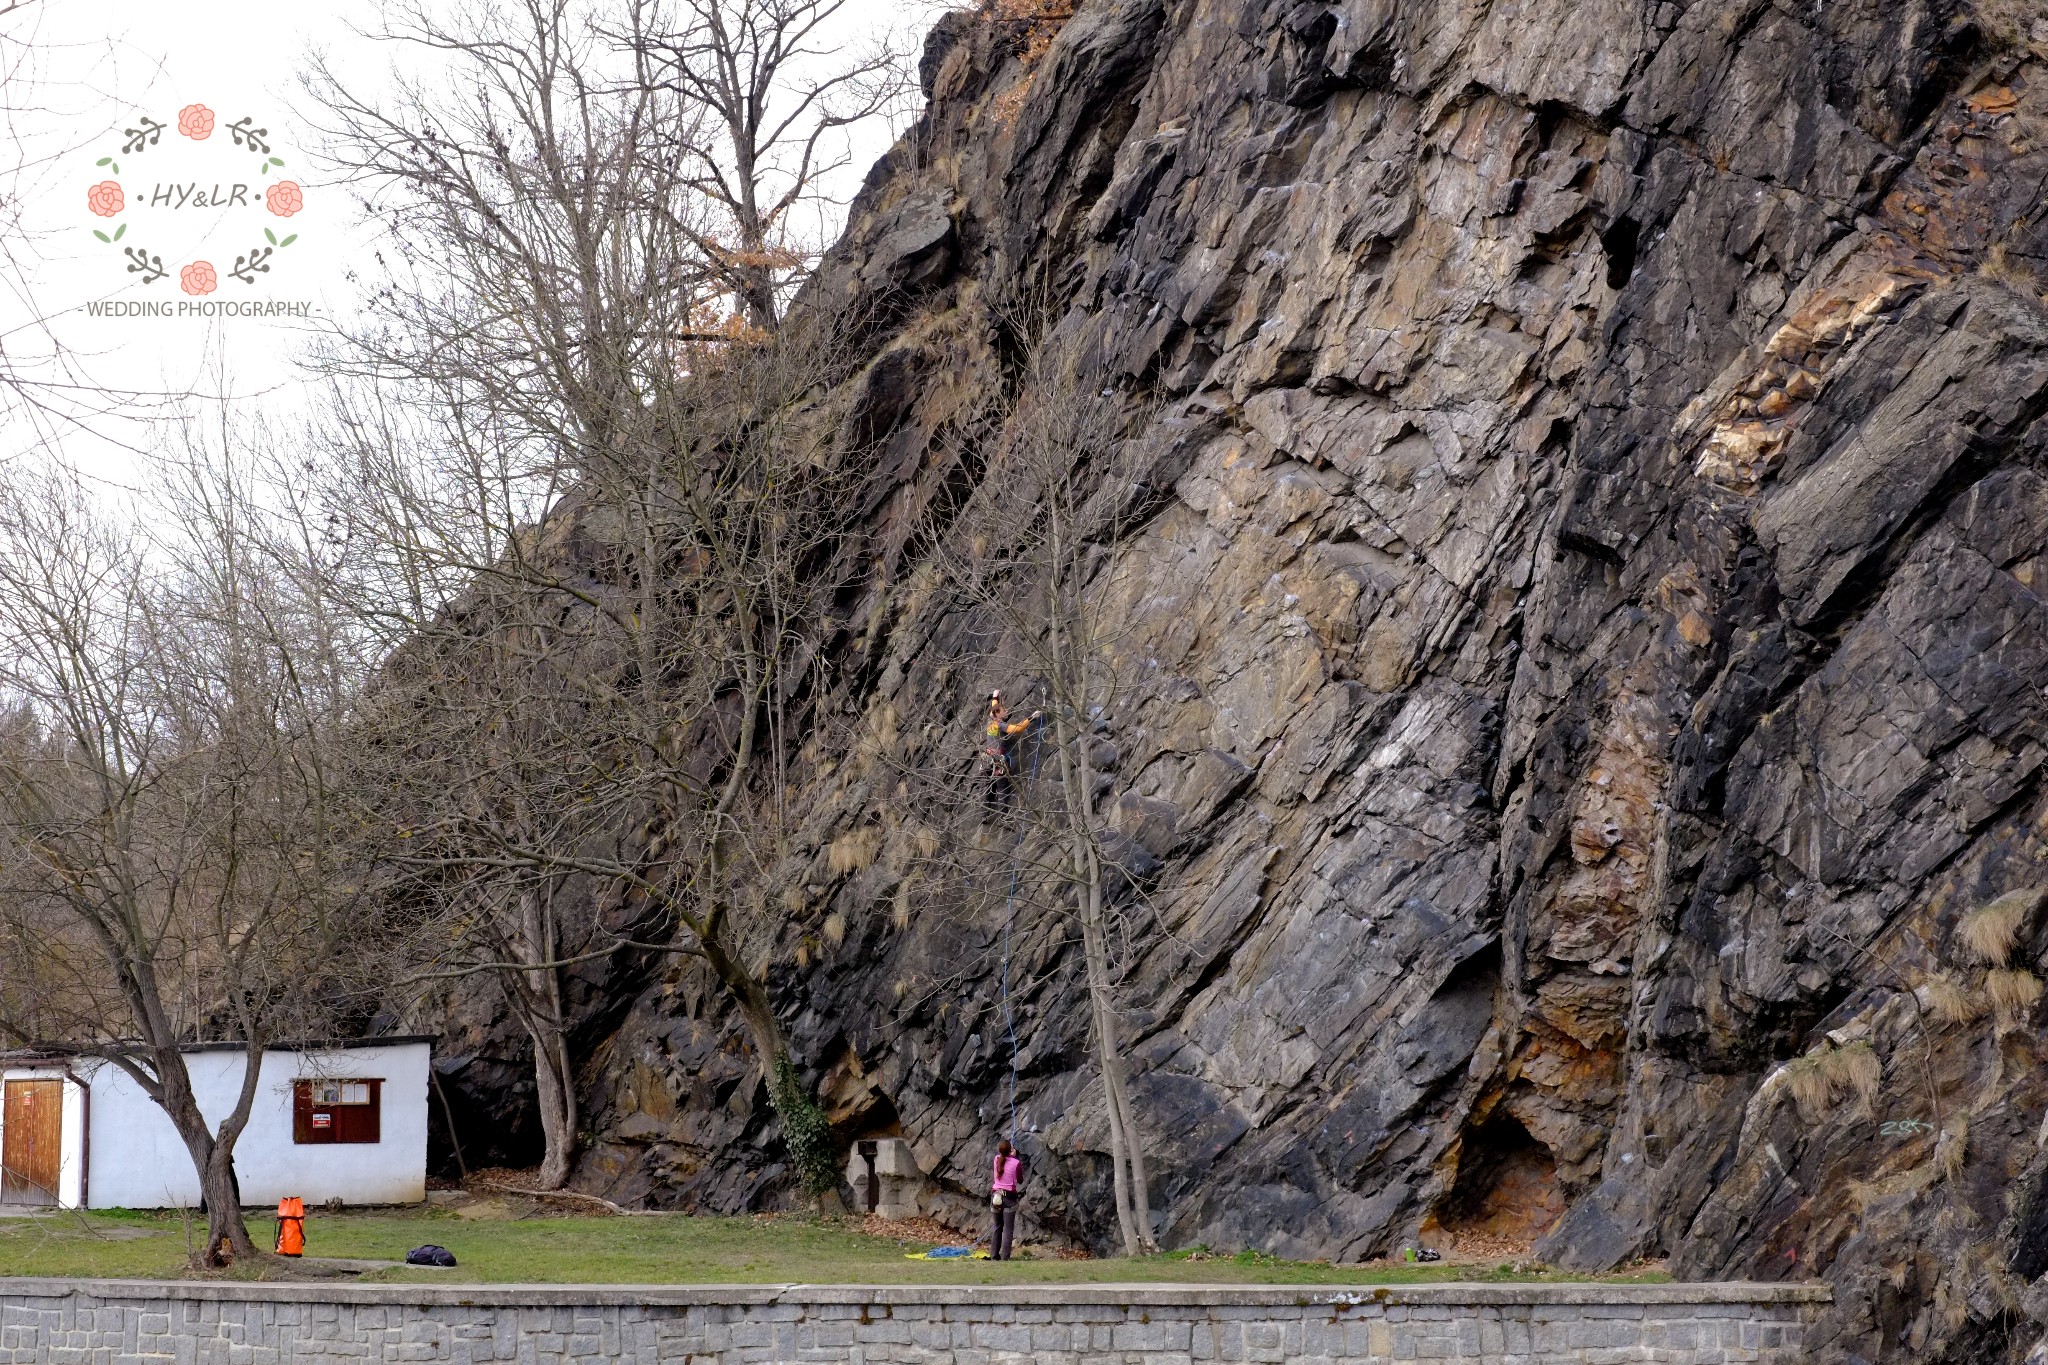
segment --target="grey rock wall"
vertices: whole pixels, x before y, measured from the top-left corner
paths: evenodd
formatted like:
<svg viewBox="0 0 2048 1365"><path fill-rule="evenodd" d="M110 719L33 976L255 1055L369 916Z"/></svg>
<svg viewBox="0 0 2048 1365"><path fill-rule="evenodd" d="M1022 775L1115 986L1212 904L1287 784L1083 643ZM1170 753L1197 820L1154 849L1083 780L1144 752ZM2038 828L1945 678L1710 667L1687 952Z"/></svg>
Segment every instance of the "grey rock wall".
<svg viewBox="0 0 2048 1365"><path fill-rule="evenodd" d="M1668 1256L1682 1274L1829 1279L1838 1298L1809 1346L1821 1360L2017 1360L2040 1334L2025 1289L2048 1268L2048 1092L2038 1006L1994 1011L1955 926L1996 896L2046 884L2048 697L2048 216L2048 23L2025 2L1718 0L1083 0L1070 20L947 15L925 50L928 112L874 173L798 317L859 320L863 365L835 399L873 446L802 767L802 847L771 880L753 945L844 1137L899 1131L964 1217L1007 1109L989 925L895 914L894 771L964 762L988 677L971 655L972 626L909 593L920 513L966 466L953 439L1011 379L997 299L1048 295L1097 374L1147 415L1149 521L1106 559L1096 585L1139 691L1106 723L1116 767L1103 807L1158 866L1130 946L1124 1015L1165 1240L1351 1259L1457 1227L1539 1238L1538 1255L1576 1267ZM579 977L593 1144L577 1179L616 1198L739 1210L787 1189L774 1132L734 1026L697 974L636 962ZM1107 1243L1105 1135L1077 1005L1078 949L1049 921L1020 928L1020 1105L1041 1155L1030 1215L1049 1233ZM453 1053L498 1058L455 1090L487 1095L506 1054L481 1003L451 1023ZM887 835L875 866L834 872L830 842L871 823ZM2039 972L2048 923L2032 913L2006 969Z"/></svg>

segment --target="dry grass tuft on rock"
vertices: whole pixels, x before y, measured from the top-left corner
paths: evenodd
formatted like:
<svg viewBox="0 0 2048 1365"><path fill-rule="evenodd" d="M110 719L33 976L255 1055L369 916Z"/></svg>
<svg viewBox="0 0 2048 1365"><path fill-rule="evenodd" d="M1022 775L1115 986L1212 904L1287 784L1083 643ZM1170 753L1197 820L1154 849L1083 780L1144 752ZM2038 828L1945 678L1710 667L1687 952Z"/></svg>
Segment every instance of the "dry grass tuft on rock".
<svg viewBox="0 0 2048 1365"><path fill-rule="evenodd" d="M2030 49L2048 52L2048 17L2044 15L2038 0L1974 0L1972 7L1984 31L1998 47L2011 50Z"/></svg>
<svg viewBox="0 0 2048 1365"><path fill-rule="evenodd" d="M828 866L833 874L840 875L864 871L874 863L879 852L882 840L882 831L876 826L863 826L838 837L828 846Z"/></svg>
<svg viewBox="0 0 2048 1365"><path fill-rule="evenodd" d="M2025 264L2012 258L2003 243L1991 245L1978 268L1985 277L2004 285L2031 301L2041 301L2044 297L2042 279Z"/></svg>
<svg viewBox="0 0 2048 1365"><path fill-rule="evenodd" d="M1853 1096L1861 1112L1870 1113L1882 1082L1882 1065L1870 1043L1861 1041L1840 1047L1831 1047L1802 1057L1789 1064L1785 1078L1802 1116L1815 1123L1821 1120L1843 1100Z"/></svg>
<svg viewBox="0 0 2048 1365"><path fill-rule="evenodd" d="M1965 1024L1975 1019L1981 1011L1981 1002L1960 983L1945 974L1937 973L1929 977L1923 985L1921 993L1925 1008L1941 1024L1951 1026Z"/></svg>
<svg viewBox="0 0 2048 1365"><path fill-rule="evenodd" d="M864 769L871 768L894 755L899 736L897 707L885 701L869 713L869 724L864 728L857 747L857 758Z"/></svg>
<svg viewBox="0 0 2048 1365"><path fill-rule="evenodd" d="M1864 1111L1869 1112L1878 1096L1882 1081L1882 1065L1872 1046L1865 1041L1835 1050L1832 1061L1840 1076L1845 1093L1853 1094Z"/></svg>
<svg viewBox="0 0 2048 1365"><path fill-rule="evenodd" d="M1803 1056L1788 1064L1785 1074L1785 1081L1801 1114L1810 1121L1818 1119L1832 1104L1832 1090L1821 1068L1818 1056Z"/></svg>
<svg viewBox="0 0 2048 1365"><path fill-rule="evenodd" d="M1965 950L1977 961L1996 966L2007 962L2045 896L2042 888L2023 888L2005 894L1965 916L1958 927L1957 938Z"/></svg>
<svg viewBox="0 0 2048 1365"><path fill-rule="evenodd" d="M1997 1013L2000 1027L2012 1027L2023 1021L2043 994L2043 982L2031 972L2023 969L1998 968L1987 972L1985 982L1986 993Z"/></svg>
<svg viewBox="0 0 2048 1365"><path fill-rule="evenodd" d="M1966 1116L1957 1116L1946 1124L1937 1141L1933 1157L1935 1167L1943 1180L1952 1182L1960 1177L1966 1162L1969 1124Z"/></svg>

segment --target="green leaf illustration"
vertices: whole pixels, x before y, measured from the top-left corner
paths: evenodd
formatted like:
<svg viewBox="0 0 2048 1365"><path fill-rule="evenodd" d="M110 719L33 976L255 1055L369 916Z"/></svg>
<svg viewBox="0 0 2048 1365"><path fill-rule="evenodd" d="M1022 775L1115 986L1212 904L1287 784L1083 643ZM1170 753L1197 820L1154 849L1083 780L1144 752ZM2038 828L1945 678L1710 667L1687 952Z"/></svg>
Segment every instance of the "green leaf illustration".
<svg viewBox="0 0 2048 1365"><path fill-rule="evenodd" d="M94 163L99 166L108 166L112 164L112 157L102 157Z"/></svg>
<svg viewBox="0 0 2048 1365"><path fill-rule="evenodd" d="M277 239L274 233L271 229L267 228L264 231L264 235L269 242L273 245L277 245Z"/></svg>
<svg viewBox="0 0 2048 1365"><path fill-rule="evenodd" d="M104 232L99 230L94 230L94 235L104 242L111 242L112 238Z"/></svg>
<svg viewBox="0 0 2048 1365"><path fill-rule="evenodd" d="M298 234L294 233L284 238L278 245L282 247L288 246L297 240Z"/></svg>
<svg viewBox="0 0 2048 1365"><path fill-rule="evenodd" d="M125 222L117 228L113 235L113 240L118 240L125 234L126 228Z"/></svg>

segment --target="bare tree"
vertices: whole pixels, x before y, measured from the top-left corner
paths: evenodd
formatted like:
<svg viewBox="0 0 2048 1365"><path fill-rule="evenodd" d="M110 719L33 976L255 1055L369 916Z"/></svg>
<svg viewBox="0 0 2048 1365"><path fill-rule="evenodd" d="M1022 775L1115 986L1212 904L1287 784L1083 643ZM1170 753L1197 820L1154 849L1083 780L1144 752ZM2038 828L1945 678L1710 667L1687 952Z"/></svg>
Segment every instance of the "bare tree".
<svg viewBox="0 0 2048 1365"><path fill-rule="evenodd" d="M71 230L43 222L39 209L72 193L68 179L92 143L116 125L118 107L99 77L129 46L117 33L89 43L67 42L53 35L55 8L27 0L0 0L0 434L0 462L32 454L45 458L81 437L135 449L148 445L158 424L176 417L183 395L135 387L122 376L109 379L106 348L87 344L66 322L80 300L53 296L51 286L65 277L42 269L54 247L60 255Z"/></svg>
<svg viewBox="0 0 2048 1365"><path fill-rule="evenodd" d="M843 29L858 9L848 0L677 0L673 13L651 6L636 13L629 41L650 58L647 68L697 116L695 126L714 135L695 142L692 187L722 213L724 233L701 244L753 327L773 332L780 326L783 304L808 257L791 222L795 211L821 196L823 184L850 161L838 138L845 130L893 110L910 89L904 51L886 39L857 54L847 51Z"/></svg>
<svg viewBox="0 0 2048 1365"><path fill-rule="evenodd" d="M974 495L932 527L933 563L958 600L997 625L999 639L984 662L996 676L1028 676L1031 688L1011 701L1032 707L1029 749L985 754L980 772L988 821L1018 830L1013 840L955 839L950 846L982 852L975 885L1000 886L988 865L995 853L1011 864L1008 899L1025 896L1038 908L1069 917L1079 930L1095 1059L1101 1075L1118 1223L1126 1255L1155 1251L1145 1144L1132 1103L1116 997L1121 945L1132 937L1119 905L1139 906L1141 891L1116 849L1100 808L1109 781L1093 754L1127 684L1103 587L1115 567L1118 543L1140 509L1146 486L1139 447L1123 433L1135 426L1127 399L1091 384L1068 347L1050 337L1029 348L1014 398L975 443L985 464ZM1036 332L1042 309L1020 319Z"/></svg>
<svg viewBox="0 0 2048 1365"><path fill-rule="evenodd" d="M476 466L453 478L445 446L434 470L410 469L380 442L355 452L331 501L349 542L390 563L388 572L340 573L335 581L462 582L446 601L405 613L407 634L358 712L365 780L351 781L375 858L400 873L385 889L424 968L396 980L421 985L490 972L533 1041L546 1151L542 1183L566 1180L573 1156L576 1104L560 972L579 962L623 952L685 953L701 959L744 1018L785 1128L816 1124L813 1103L799 1090L772 1003L742 949L753 884L784 852L777 786L790 737L786 711L805 652L806 597L800 571L832 537L835 479L793 399L817 381L815 357L788 347L698 359L699 373L649 400L661 413L661 440L623 443L644 458L586 464L575 486L538 523L520 520L499 476ZM552 907L567 882L610 889L605 912L566 939ZM393 611L394 599L375 590L358 609Z"/></svg>
<svg viewBox="0 0 2048 1365"><path fill-rule="evenodd" d="M561 739L577 724L574 679L548 662L555 633L523 616L518 598L485 587L458 612L419 633L388 661L355 716L348 783L364 811L358 856L363 866L390 870L373 883L385 908L373 926L378 978L390 989L429 996L444 983L478 975L496 979L512 1014L530 1038L544 1150L540 1184L551 1190L565 1184L575 1153L578 1112L562 971L624 942L624 935L594 935L605 946L565 959L556 902L566 874L505 857L504 850L545 848L564 828L544 815L551 798L575 804L576 796L558 781Z"/></svg>
<svg viewBox="0 0 2048 1365"><path fill-rule="evenodd" d="M575 961L619 951L698 956L744 1019L798 1165L813 1185L835 1179L828 1131L797 1076L763 980L745 957L749 876L778 856L774 794L789 741L785 713L809 657L803 571L834 537L837 476L823 449L831 431L806 406L835 372L829 339L736 343L714 315L723 277L702 252L710 206L696 186L688 102L646 73L646 51L611 45L561 5L532 0L517 17L456 34L413 15L405 34L454 62L452 77L389 102L357 98L326 74L337 156L384 204L399 252L435 267L393 282L383 317L330 357L339 396L331 436L343 482L305 520L342 548L330 577L366 622L379 621L402 646L373 689L367 724L384 731L386 789L362 806L366 827L383 832L392 901L427 921L464 924L421 979L494 972L535 1041L549 1179L565 1177L572 1157L574 1100L558 973ZM611 911L566 943L545 906L574 877L604 888Z"/></svg>
<svg viewBox="0 0 2048 1365"><path fill-rule="evenodd" d="M166 1113L193 1161L208 1219L205 1264L253 1254L233 1173L233 1149L251 1114L263 1048L284 1033L317 1030L328 1006L317 987L335 948L329 929L338 884L323 751L342 675L321 652L327 634L272 561L243 485L227 466L200 463L158 490L156 533L145 538L126 510L99 506L74 475L13 476L0 489L0 684L10 708L0 740L0 927L12 956L0 996L0 1034L49 1053L99 1057L128 1074ZM194 1091L181 1048L208 1037L240 1043L245 1067L233 1105L210 1124Z"/></svg>

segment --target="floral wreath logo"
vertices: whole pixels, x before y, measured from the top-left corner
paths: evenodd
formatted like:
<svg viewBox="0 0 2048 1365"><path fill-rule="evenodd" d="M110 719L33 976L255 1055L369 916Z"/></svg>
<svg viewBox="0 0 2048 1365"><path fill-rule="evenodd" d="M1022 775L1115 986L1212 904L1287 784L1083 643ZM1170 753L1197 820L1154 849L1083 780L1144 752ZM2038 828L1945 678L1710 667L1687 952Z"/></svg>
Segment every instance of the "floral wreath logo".
<svg viewBox="0 0 2048 1365"><path fill-rule="evenodd" d="M261 157L256 177L260 182L286 163L272 152L268 128L255 126L253 116L246 116L226 125L230 142L216 145L224 151ZM272 226L263 227L264 244L237 255L226 275L248 286L272 270L272 257L300 240L296 231L280 237ZM122 172L118 157L138 158L158 147L168 125L145 114L138 117L138 126L125 128L119 152L98 158L94 166L117 178ZM128 195L119 179L105 178L87 188L87 210L101 219L116 220L131 206ZM287 220L304 209L304 189L292 179L277 179L265 186L260 207L275 218ZM179 286L186 295L204 296L219 288L220 276L211 260L197 259L177 266ZM135 243L122 246L126 274L139 275L138 283L150 285L169 276L160 256ZM208 105L194 103L177 111L177 134L200 144L215 133L216 114ZM93 235L107 245L119 244L130 226L125 220L109 230L93 228ZM246 186L236 183L226 203L212 203L214 207L240 206ZM191 201L198 207L210 206L203 189ZM160 185L150 202L163 202Z"/></svg>

